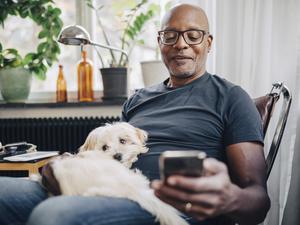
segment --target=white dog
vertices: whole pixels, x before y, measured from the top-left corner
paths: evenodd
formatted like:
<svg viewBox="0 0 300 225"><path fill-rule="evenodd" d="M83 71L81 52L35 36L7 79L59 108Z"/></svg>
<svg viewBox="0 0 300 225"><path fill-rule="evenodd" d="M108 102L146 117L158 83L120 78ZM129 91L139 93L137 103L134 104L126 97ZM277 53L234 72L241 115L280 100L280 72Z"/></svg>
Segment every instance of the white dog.
<svg viewBox="0 0 300 225"><path fill-rule="evenodd" d="M153 191L149 186L149 182L147 178L141 174L129 169L139 154L149 151L145 146L145 142L148 134L144 131L134 127L127 123L115 123L115 124L97 128L90 133L80 151L77 155L63 158L52 161L51 165L54 176L59 184L60 190L63 195L103 196L126 198L136 202L143 208L155 216L161 225L185 225L189 224L179 216L179 212L169 205L161 201L154 195Z"/></svg>
<svg viewBox="0 0 300 225"><path fill-rule="evenodd" d="M92 150L99 150L109 155L113 158L118 160L129 169L132 165L138 158L136 157L140 154L145 153L149 150L145 145L148 136L145 131L134 127L128 123L122 122L111 124L106 124L106 126L99 127L91 131L86 139L85 143L80 147L80 152Z"/></svg>

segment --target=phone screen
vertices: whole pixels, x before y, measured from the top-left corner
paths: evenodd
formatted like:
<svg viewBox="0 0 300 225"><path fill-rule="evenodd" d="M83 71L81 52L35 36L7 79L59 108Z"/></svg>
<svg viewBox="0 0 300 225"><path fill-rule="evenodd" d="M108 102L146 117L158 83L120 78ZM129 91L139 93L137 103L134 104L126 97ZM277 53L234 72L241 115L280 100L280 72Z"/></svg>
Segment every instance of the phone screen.
<svg viewBox="0 0 300 225"><path fill-rule="evenodd" d="M162 154L160 158L160 166L161 178L164 179L171 175L179 175L195 177L202 176L203 174L203 161L206 156L205 152L199 151L167 151Z"/></svg>

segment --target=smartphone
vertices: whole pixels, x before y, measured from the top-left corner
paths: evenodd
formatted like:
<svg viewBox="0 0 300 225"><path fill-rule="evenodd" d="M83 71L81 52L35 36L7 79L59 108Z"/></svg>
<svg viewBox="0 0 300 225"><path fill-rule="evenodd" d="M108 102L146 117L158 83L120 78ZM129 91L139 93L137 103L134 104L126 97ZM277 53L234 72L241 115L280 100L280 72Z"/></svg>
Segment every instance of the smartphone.
<svg viewBox="0 0 300 225"><path fill-rule="evenodd" d="M203 161L206 157L206 153L202 151L194 150L184 150L180 151L166 151L161 154L159 159L160 175L162 180L166 179L167 178L171 175L180 175L194 177L198 177L203 175Z"/></svg>

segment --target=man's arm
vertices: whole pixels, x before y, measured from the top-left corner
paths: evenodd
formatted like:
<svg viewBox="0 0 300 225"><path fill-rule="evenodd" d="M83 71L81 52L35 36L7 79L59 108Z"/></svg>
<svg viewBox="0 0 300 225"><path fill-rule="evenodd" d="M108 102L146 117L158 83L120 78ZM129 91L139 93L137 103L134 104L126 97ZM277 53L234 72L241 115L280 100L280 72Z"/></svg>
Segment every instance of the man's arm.
<svg viewBox="0 0 300 225"><path fill-rule="evenodd" d="M234 144L227 147L228 169L233 182L238 185L237 192L236 191L237 200L235 206L229 214L234 219L242 224L255 224L263 221L270 207L270 200L267 193L266 180L266 165L262 145L257 143L242 143L238 144Z"/></svg>
<svg viewBox="0 0 300 225"><path fill-rule="evenodd" d="M230 217L240 224L256 224L263 221L270 206L270 201L266 191L265 170L265 163L263 149L260 144L247 142L231 145L227 147L228 169L225 164L214 159L205 159L204 166L206 172L206 176L199 178L193 178L178 176L169 177L167 184L159 181L153 182L152 186L155 190L155 194L164 201L172 205L176 208L192 216L197 219L201 220L222 215L226 215ZM187 211L186 204L191 203Z"/></svg>

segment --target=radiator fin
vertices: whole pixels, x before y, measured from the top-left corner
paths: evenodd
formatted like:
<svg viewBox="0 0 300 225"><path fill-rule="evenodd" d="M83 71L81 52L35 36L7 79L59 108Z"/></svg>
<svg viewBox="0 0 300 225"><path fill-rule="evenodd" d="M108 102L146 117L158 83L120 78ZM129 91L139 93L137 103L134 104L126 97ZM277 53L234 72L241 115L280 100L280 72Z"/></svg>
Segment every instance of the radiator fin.
<svg viewBox="0 0 300 225"><path fill-rule="evenodd" d="M71 118L26 118L4 119L0 119L0 141L4 145L9 143L25 141L37 145L39 151L47 151L76 152L79 147L83 144L89 132L96 127L102 126L106 123L110 123L121 120L119 117L73 117Z"/></svg>

